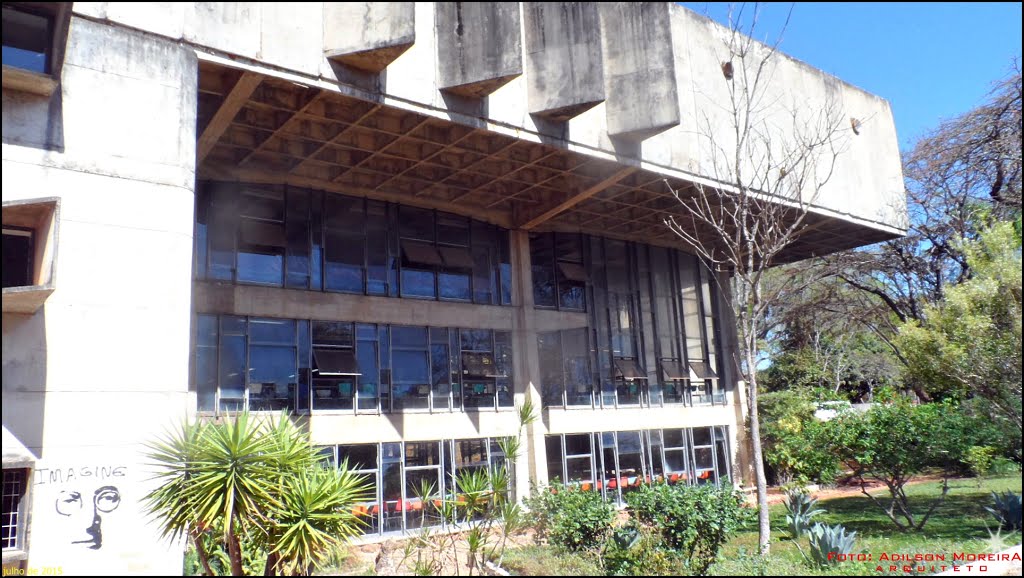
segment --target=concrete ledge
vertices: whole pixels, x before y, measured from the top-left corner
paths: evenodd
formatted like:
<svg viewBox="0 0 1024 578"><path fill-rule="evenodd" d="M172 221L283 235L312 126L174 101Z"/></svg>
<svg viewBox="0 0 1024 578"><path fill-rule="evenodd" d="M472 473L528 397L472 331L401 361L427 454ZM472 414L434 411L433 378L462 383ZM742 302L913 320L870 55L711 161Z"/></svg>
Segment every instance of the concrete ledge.
<svg viewBox="0 0 1024 578"><path fill-rule="evenodd" d="M57 86L57 82L51 75L30 71L7 65L2 65L2 85L3 89L25 92L47 97L51 95Z"/></svg>
<svg viewBox="0 0 1024 578"><path fill-rule="evenodd" d="M323 8L323 51L327 58L361 70L379 73L415 43L415 11L413 2L327 2Z"/></svg>
<svg viewBox="0 0 1024 578"><path fill-rule="evenodd" d="M530 113L558 121L568 120L605 100L602 48L600 34L593 34L599 27L597 2L524 2L524 7L528 89Z"/></svg>
<svg viewBox="0 0 1024 578"><path fill-rule="evenodd" d="M631 3L627 2L608 2L599 5L604 52L605 75L607 90L607 122L609 135L643 139L669 128L680 124L680 110L676 80L669 4L664 2Z"/></svg>
<svg viewBox="0 0 1024 578"><path fill-rule="evenodd" d="M437 77L439 90L473 98L480 98L488 95L512 79L522 74L522 47L519 2L454 2L450 3L435 3L435 25L437 36Z"/></svg>

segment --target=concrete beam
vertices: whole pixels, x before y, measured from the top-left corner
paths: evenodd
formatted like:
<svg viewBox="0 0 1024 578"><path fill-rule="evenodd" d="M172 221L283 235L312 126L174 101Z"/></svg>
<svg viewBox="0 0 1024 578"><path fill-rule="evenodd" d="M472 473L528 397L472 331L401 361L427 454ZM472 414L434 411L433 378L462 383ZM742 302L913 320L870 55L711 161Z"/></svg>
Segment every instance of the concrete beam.
<svg viewBox="0 0 1024 578"><path fill-rule="evenodd" d="M639 170L634 167L625 167L609 177L589 188L543 211L538 215L527 220L517 227L526 230L530 230L545 222L611 186Z"/></svg>
<svg viewBox="0 0 1024 578"><path fill-rule="evenodd" d="M326 57L349 66L378 74L415 43L415 11L413 2L324 2L323 7L323 50Z"/></svg>
<svg viewBox="0 0 1024 578"><path fill-rule="evenodd" d="M598 8L596 2L524 2L524 23L527 58L526 62L529 106L530 113L559 121L568 120L605 100L602 48L600 34L594 34L599 28Z"/></svg>
<svg viewBox="0 0 1024 578"><path fill-rule="evenodd" d="M609 135L626 137L632 139L643 139L681 123L675 71L669 2L611 2L600 4L598 9L604 53L604 73L607 93L606 110Z"/></svg>
<svg viewBox="0 0 1024 578"><path fill-rule="evenodd" d="M196 165L200 164L211 151L239 111L258 86L263 78L259 75L251 72L244 72L231 90L198 139Z"/></svg>
<svg viewBox="0 0 1024 578"><path fill-rule="evenodd" d="M437 37L437 76L439 89L466 97L480 98L488 95L523 72L520 12L518 2L440 2L435 4L435 25Z"/></svg>

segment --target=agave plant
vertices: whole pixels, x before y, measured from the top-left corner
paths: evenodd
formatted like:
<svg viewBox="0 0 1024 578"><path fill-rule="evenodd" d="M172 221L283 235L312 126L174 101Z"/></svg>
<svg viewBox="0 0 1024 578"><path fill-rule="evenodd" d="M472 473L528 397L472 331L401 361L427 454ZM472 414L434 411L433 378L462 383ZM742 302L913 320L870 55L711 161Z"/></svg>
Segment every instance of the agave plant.
<svg viewBox="0 0 1024 578"><path fill-rule="evenodd" d="M789 490L784 501L788 512L786 518L787 530L794 540L800 539L812 526L812 517L824 512L824 509L816 509L817 501L805 492L797 490Z"/></svg>
<svg viewBox="0 0 1024 578"><path fill-rule="evenodd" d="M838 561L838 554L852 554L855 543L856 532L847 533L843 525L829 526L818 522L809 532L810 551L812 560L821 567Z"/></svg>
<svg viewBox="0 0 1024 578"><path fill-rule="evenodd" d="M1020 530L1022 527L1022 495L1008 491L1001 493L997 493L992 491L993 507L984 507L999 523L1002 530Z"/></svg>

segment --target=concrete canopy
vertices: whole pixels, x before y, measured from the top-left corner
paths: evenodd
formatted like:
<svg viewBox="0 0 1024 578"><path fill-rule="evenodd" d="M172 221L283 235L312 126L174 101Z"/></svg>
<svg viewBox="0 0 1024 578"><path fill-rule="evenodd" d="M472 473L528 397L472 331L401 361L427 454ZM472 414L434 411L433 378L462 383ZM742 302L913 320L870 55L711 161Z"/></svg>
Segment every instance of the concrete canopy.
<svg viewBox="0 0 1024 578"><path fill-rule="evenodd" d="M664 224L664 217L686 213L671 191L693 191L691 182L642 167L633 159L614 160L571 150L567 147L517 138L494 131L276 78L201 62L199 84L199 178L232 181L301 186L454 212L514 229L579 231L596 235L688 249ZM776 260L789 262L894 238L894 234L813 211L806 219L806 232Z"/></svg>

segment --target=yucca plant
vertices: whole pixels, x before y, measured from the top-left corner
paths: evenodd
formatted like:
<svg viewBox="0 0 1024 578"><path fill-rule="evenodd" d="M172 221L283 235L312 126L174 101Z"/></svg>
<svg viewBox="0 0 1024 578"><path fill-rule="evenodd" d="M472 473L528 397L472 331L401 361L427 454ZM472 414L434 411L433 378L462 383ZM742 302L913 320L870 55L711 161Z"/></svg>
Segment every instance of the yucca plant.
<svg viewBox="0 0 1024 578"><path fill-rule="evenodd" d="M177 538L186 533L194 544L205 571L212 574L204 537L211 533L223 540L232 575L243 575L247 566L243 543L259 547L269 572L307 570L317 565L338 542L353 536L359 527L350 506L361 497L362 482L343 468L338 471L318 469L316 454L306 435L293 425L285 413L274 423L241 414L217 423L186 423L179 429L148 445L147 454L159 485L144 498L147 511L159 522L164 537Z"/></svg>
<svg viewBox="0 0 1024 578"><path fill-rule="evenodd" d="M822 523L816 523L809 533L810 550L812 561L821 567L838 561L836 554L849 554L853 552L856 536L856 532L847 533L843 525L829 526Z"/></svg>
<svg viewBox="0 0 1024 578"><path fill-rule="evenodd" d="M817 500L805 492L798 490L789 490L784 501L788 513L786 517L787 531L794 540L800 539L813 525L812 518L825 510L816 508Z"/></svg>
<svg viewBox="0 0 1024 578"><path fill-rule="evenodd" d="M1008 491L1001 493L992 492L993 506L984 508L999 522L1001 530L1020 530L1022 527L1022 495Z"/></svg>

